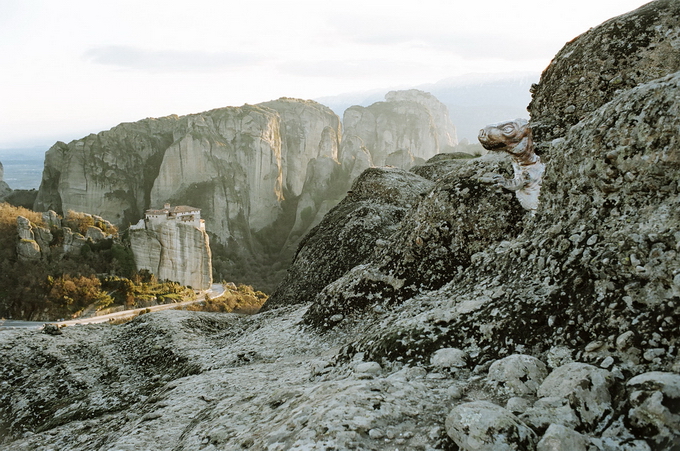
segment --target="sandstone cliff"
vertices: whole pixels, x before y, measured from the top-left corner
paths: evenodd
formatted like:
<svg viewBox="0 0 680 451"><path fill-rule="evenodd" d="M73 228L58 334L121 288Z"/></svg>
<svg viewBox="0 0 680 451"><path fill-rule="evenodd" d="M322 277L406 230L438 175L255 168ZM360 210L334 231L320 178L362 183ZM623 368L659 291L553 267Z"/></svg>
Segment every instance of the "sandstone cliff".
<svg viewBox="0 0 680 451"><path fill-rule="evenodd" d="M455 131L448 118L446 108L431 95L414 90L388 93L387 102L364 109L375 119L372 125L365 121L352 121L341 146L342 131L339 118L329 109L315 102L285 98L256 105L223 108L181 117L173 116L127 124L67 144L57 143L47 152L42 182L35 204L35 210L85 211L102 216L119 225L135 224L149 206L167 203L193 205L200 208L213 244L213 258L217 277L257 284L259 288L272 289L278 283L301 238L323 218L342 198L356 177L371 166L387 164L406 168L455 143ZM367 127L373 127L371 132L375 138L361 131Z"/></svg>
<svg viewBox="0 0 680 451"><path fill-rule="evenodd" d="M284 98L263 104L224 108L182 117L172 116L119 125L110 130L66 144L58 143L47 152L42 183L35 205L36 210L54 209L61 212L70 209L98 214L118 224L135 224L150 206L168 202L194 205L202 209L208 231L222 251L221 274L242 270L249 274L249 265L257 266L276 257L282 250L294 223L298 223L297 240L312 222L296 220L297 203L305 183L327 177L340 166L337 160L340 131L340 119L327 108L314 102ZM323 201L303 201L308 217L315 218ZM330 160L330 169L321 170L321 160ZM278 230L272 244L272 229ZM323 197L325 193L314 192L314 196ZM258 256L258 263L253 263L253 255Z"/></svg>
<svg viewBox="0 0 680 451"><path fill-rule="evenodd" d="M12 189L9 186L4 180L4 169L2 164L0 161L0 201L1 201L6 198L6 197L12 193Z"/></svg>
<svg viewBox="0 0 680 451"><path fill-rule="evenodd" d="M449 117L447 108L432 95L418 90L390 91L385 97L385 102L375 103L367 107L353 106L347 109L343 116L344 135L343 142L348 142L351 148L356 148L357 144L351 141L350 137L358 137L370 154L372 163L376 166L390 165L407 169L428 159L438 153L450 151L457 143L456 131ZM341 154L346 151L344 144Z"/></svg>
<svg viewBox="0 0 680 451"><path fill-rule="evenodd" d="M176 220L171 220L156 224L150 221L140 221L139 227L130 227L130 242L137 269L141 270L145 269L152 273L160 280L167 280L174 281L194 289L205 290L210 288L212 284L212 271L211 252L209 244L209 238L205 230L199 227Z"/></svg>
<svg viewBox="0 0 680 451"><path fill-rule="evenodd" d="M17 227L18 241L16 249L18 259L22 261L32 261L41 260L47 262L52 262L60 260L65 256L77 257L81 251L82 247L89 243L93 244L112 238L111 234L106 231L113 229L112 224L100 217L81 213L79 215L88 219L91 224L86 231L73 230L68 219L63 220L52 210L42 214L42 220L46 227L35 224L23 216L17 216Z"/></svg>

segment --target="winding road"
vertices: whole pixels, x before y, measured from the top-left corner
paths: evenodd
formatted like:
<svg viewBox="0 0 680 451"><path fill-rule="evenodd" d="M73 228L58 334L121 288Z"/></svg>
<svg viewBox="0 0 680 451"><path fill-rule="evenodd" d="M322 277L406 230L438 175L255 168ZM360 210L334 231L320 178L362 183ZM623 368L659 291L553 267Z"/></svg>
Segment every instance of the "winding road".
<svg viewBox="0 0 680 451"><path fill-rule="evenodd" d="M45 323L56 324L63 326L70 326L108 322L115 319L124 318L134 316L143 311L151 312L176 308L182 306L203 302L207 294L211 300L224 294L225 289L222 284L213 284L209 290L202 291L197 294L197 299L175 303L159 305L117 312L105 315L62 321L25 321L6 319L0 319L0 331L12 329L41 329Z"/></svg>

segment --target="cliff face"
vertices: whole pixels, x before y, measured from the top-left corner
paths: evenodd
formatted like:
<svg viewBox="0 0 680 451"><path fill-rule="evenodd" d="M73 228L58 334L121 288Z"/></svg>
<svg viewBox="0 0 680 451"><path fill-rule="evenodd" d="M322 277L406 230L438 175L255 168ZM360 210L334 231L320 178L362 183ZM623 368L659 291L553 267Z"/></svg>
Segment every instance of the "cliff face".
<svg viewBox="0 0 680 451"><path fill-rule="evenodd" d="M352 141L351 137L358 137L370 154L372 162L375 166L391 165L407 169L428 159L438 153L448 151L457 144L456 130L449 118L447 108L432 95L418 90L390 91L385 97L385 102L379 102L367 107L355 106L346 109L343 118L344 131L343 143L347 142L350 148L357 148L357 143ZM341 153L345 152L344 144Z"/></svg>
<svg viewBox="0 0 680 451"><path fill-rule="evenodd" d="M28 219L22 216L17 216L17 231L19 240L16 249L18 259L24 261L33 261L40 260L53 262L59 260L66 255L77 256L81 252L81 248L89 242L94 243L111 238L111 235L95 225L89 226L85 235L73 230L66 225L69 221L60 219L53 210L42 214L42 218L47 227L42 227L33 223ZM96 223L108 231L112 228L112 224L100 217L81 214L92 219L92 223ZM59 236L55 240L55 235Z"/></svg>
<svg viewBox="0 0 680 451"><path fill-rule="evenodd" d="M194 205L202 209L208 231L213 234L215 243L227 251L229 265L236 267L252 264L253 254L266 254L270 258L280 253L295 223L298 240L323 207L324 192L313 192L302 202L303 208L298 213L297 204L306 183L316 190L320 181L339 171L337 159L340 131L340 119L327 108L314 102L289 99L281 99L261 105L224 108L182 117L172 116L119 125L110 130L66 144L57 142L47 153L41 186L34 208L40 212L48 209L86 211L102 216L117 224L136 223L150 206L166 203ZM273 244L270 229L276 225L278 232ZM305 217L299 218L306 208Z"/></svg>
<svg viewBox="0 0 680 451"><path fill-rule="evenodd" d="M10 194L12 193L12 189L9 186L4 180L4 169L2 164L0 161L0 201L1 201Z"/></svg>
<svg viewBox="0 0 680 451"><path fill-rule="evenodd" d="M158 279L175 281L183 285L202 290L209 289L212 284L212 271L211 254L208 235L204 230L177 220L171 220L158 225L147 221L145 228L130 228L130 242L136 265L138 270L145 269L156 275Z"/></svg>
<svg viewBox="0 0 680 451"><path fill-rule="evenodd" d="M102 216L119 225L136 223L151 206L165 204L189 204L200 208L215 249L213 256L218 276L248 283L261 282L260 288L272 289L279 280L300 239L340 201L356 177L370 166L388 164L399 167L408 167L455 143L455 130L448 119L446 108L429 94L414 90L388 93L386 102L364 109L373 121L347 119L351 125L342 145L340 119L328 108L315 102L285 98L256 105L223 108L181 117L173 116L130 123L67 144L57 143L46 154L43 178L34 209L43 211L47 209L85 211Z"/></svg>

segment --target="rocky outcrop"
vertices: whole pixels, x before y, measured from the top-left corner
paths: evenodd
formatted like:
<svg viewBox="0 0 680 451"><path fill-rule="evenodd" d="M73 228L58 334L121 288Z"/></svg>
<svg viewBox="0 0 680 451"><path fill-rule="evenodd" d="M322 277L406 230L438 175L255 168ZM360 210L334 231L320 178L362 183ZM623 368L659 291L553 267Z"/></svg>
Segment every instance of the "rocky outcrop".
<svg viewBox="0 0 680 451"><path fill-rule="evenodd" d="M28 219L22 216L17 216L17 232L19 237L19 241L17 244L17 257L21 260L28 261L35 260L39 260L41 256L41 252L40 247L36 241L32 225Z"/></svg>
<svg viewBox="0 0 680 451"><path fill-rule="evenodd" d="M341 168L337 159L340 131L339 118L327 108L314 102L284 98L263 104L224 108L182 117L172 116L118 125L110 130L66 144L58 143L47 152L42 184L34 209L41 211L48 209L85 211L102 216L117 224L136 223L150 206L166 203L195 205L202 210L208 232L227 254L224 258L253 264L253 255L258 254L257 265L271 257L275 262L292 229L297 232L293 244L306 232L319 212L321 216L339 201L339 194L346 191L349 181L339 188L334 185L335 194L317 190L321 181L337 177ZM302 196L305 184L309 185L308 195Z"/></svg>
<svg viewBox="0 0 680 451"><path fill-rule="evenodd" d="M534 138L539 144L539 153L550 152L548 146L551 140L565 136L571 127L602 106L627 90L639 85L680 70L680 3L674 0L657 0L631 12L612 19L572 40L561 49L543 73L539 84L533 87L533 99L528 108L531 114Z"/></svg>
<svg viewBox="0 0 680 451"><path fill-rule="evenodd" d="M4 180L4 169L2 164L0 161L0 201L2 201L8 196L12 193L12 189L9 186Z"/></svg>
<svg viewBox="0 0 680 451"><path fill-rule="evenodd" d="M451 170L441 177L438 171L424 171L437 177L434 184L414 174L413 178L429 189L407 212L393 234L385 239L362 264L353 268L319 291L305 318L312 324L331 327L330 317L346 315L354 311L360 311L375 303L394 303L410 298L420 292L439 288L448 282L455 274L464 270L470 265L473 256L493 243L506 241L520 234L526 219L524 211L512 194L486 183L485 178L488 173L507 173L511 171L509 162L500 155L491 154L451 166L450 159L435 158ZM345 219L336 218L341 223L348 223ZM303 245L299 253L306 252ZM419 173L420 169L415 167L414 172Z"/></svg>
<svg viewBox="0 0 680 451"><path fill-rule="evenodd" d="M211 288L212 283L212 271L211 252L209 244L209 237L204 229L178 220L170 220L160 223L156 223L147 220L145 225L130 227L130 242L136 265L138 270L146 270L153 274L160 280L170 280L195 289L204 290Z"/></svg>
<svg viewBox="0 0 680 451"><path fill-rule="evenodd" d="M120 125L110 130L66 144L58 143L47 152L42 184L35 205L35 210L84 211L99 215L119 225L136 223L150 206L167 203L194 205L202 210L213 245L217 276L273 289L273 285L262 285L264 274L271 274L277 283L300 240L342 199L356 177L369 167L387 164L399 167L408 167L456 143L455 130L448 118L446 108L431 95L418 91L398 92L387 94L386 108L370 107L367 111L378 111L374 132L381 135L368 148L363 141L368 137L358 131L368 126L354 123L342 146L340 120L331 110L315 102L286 98L254 105L223 108L181 117L173 116Z"/></svg>
<svg viewBox="0 0 680 451"><path fill-rule="evenodd" d="M112 237L97 226L89 226L87 237L62 224L62 220L53 210L43 214L43 221L46 227L35 224L23 216L17 216L17 225L18 241L16 249L18 259L24 261L34 261L38 260L49 261L56 261L67 255L76 256L81 252L81 248L88 243L96 243ZM59 238L55 239L56 234Z"/></svg>
<svg viewBox="0 0 680 451"><path fill-rule="evenodd" d="M393 233L407 211L419 202L422 195L431 189L432 183L404 170L392 168L371 168L362 173L352 186L350 192L345 199L328 213L319 224L306 235L284 280L262 308L267 309L278 306L311 302L324 287L337 279L353 267L364 262L377 248L386 245L385 240Z"/></svg>
<svg viewBox="0 0 680 451"><path fill-rule="evenodd" d="M367 107L353 106L347 109L343 116L344 133L341 154L364 146L370 154L372 163L377 166L390 165L407 169L423 162L438 153L448 151L457 144L455 128L449 119L447 107L430 94L416 89L406 91L393 91L386 94L384 102L375 103ZM357 136L361 141L358 145Z"/></svg>

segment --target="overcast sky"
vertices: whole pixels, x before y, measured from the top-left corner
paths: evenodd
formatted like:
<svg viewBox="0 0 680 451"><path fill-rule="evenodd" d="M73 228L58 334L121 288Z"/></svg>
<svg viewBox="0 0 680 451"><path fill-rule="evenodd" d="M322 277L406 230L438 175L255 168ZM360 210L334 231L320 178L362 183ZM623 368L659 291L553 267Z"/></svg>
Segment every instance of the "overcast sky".
<svg viewBox="0 0 680 451"><path fill-rule="evenodd" d="M85 1L65 0L0 0L0 148L50 144L56 140L68 141L130 121L173 114L187 114L215 108L261 102L282 97L314 98L354 91L413 86L471 73L542 71L565 42L608 19L643 5L642 0L576 0L553 2L542 0L404 0L396 1L348 0L340 1L312 0L183 0Z"/></svg>

